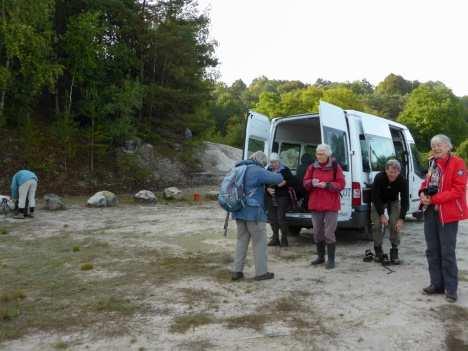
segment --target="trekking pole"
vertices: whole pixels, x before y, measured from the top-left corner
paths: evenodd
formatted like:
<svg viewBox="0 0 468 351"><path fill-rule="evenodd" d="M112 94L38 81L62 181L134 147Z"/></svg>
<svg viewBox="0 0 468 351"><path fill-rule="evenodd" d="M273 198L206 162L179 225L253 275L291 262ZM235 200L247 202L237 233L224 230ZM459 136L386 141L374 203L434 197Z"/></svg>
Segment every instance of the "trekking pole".
<svg viewBox="0 0 468 351"><path fill-rule="evenodd" d="M229 220L229 212L227 212L224 224L224 235L225 239L227 237L227 233Z"/></svg>

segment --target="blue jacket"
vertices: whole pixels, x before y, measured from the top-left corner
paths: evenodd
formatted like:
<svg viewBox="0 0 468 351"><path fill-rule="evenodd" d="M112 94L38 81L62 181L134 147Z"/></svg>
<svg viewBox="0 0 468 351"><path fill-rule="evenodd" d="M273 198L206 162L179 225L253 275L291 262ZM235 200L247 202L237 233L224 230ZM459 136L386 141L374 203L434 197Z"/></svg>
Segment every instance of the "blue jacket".
<svg viewBox="0 0 468 351"><path fill-rule="evenodd" d="M266 222L267 219L264 207L264 201L265 185L276 185L282 182L283 178L280 174L267 171L258 163L252 160L245 160L237 163L235 167L242 165L252 165L247 168L245 176L245 183L247 194L247 205L239 211L232 213L232 218L241 220Z"/></svg>
<svg viewBox="0 0 468 351"><path fill-rule="evenodd" d="M19 197L18 191L20 186L26 182L32 179L34 179L38 182L38 177L32 172L28 170L20 170L13 176L11 184L11 194L13 199L18 199Z"/></svg>

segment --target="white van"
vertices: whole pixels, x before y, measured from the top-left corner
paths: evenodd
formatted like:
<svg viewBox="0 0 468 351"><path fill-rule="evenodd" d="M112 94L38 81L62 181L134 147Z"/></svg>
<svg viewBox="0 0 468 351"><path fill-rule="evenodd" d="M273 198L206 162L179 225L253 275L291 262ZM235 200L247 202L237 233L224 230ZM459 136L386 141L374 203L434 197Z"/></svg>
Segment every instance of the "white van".
<svg viewBox="0 0 468 351"><path fill-rule="evenodd" d="M318 144L325 143L331 146L333 154L343 169L346 180L346 185L341 198L341 208L338 218L340 228L358 228L367 231L369 227L370 189L374 176L383 169L388 158L397 158L402 164L402 175L409 180L409 213L415 213L419 205L418 189L424 176L424 171L419 162L419 158L413 137L407 127L397 122L354 110L345 110L321 100L318 114L307 114L276 118L271 120L265 115L250 111L247 120L243 158L247 159L252 152L262 150L268 155L272 152L277 152L280 156L281 161L295 173L302 157L306 153L315 158L315 149ZM286 217L291 233L298 233L302 227L312 227L311 215L304 209L287 212Z"/></svg>

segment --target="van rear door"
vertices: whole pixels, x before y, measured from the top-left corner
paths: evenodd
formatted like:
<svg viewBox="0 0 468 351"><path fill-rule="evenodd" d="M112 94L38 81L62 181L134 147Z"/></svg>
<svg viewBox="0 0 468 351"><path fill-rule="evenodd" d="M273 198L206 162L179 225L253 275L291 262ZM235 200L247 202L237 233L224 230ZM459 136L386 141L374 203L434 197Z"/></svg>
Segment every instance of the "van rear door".
<svg viewBox="0 0 468 351"><path fill-rule="evenodd" d="M341 193L341 209L338 216L338 221L346 221L352 218L352 190L351 165L349 147L349 135L345 111L338 107L328 103L320 101L319 109L321 134L322 138L322 142L327 144L332 148L333 154L343 169L346 182L345 188Z"/></svg>
<svg viewBox="0 0 468 351"><path fill-rule="evenodd" d="M243 154L243 160L247 159L253 153L257 151L264 151L268 156L269 137L271 124L270 119L266 116L259 113L250 110L247 119L245 138Z"/></svg>

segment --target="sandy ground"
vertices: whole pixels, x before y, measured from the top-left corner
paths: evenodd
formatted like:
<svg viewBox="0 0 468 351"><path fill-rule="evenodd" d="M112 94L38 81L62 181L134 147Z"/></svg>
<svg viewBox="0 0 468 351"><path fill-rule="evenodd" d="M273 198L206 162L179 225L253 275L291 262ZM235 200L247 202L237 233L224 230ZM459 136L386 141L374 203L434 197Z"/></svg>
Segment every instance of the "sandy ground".
<svg viewBox="0 0 468 351"><path fill-rule="evenodd" d="M291 238L291 247L287 249L269 249L269 267L276 275L276 279L257 283L251 279L240 282L218 281L202 276L192 276L162 284L149 280L143 288L149 291L142 302L152 307L132 317L130 332L110 337L101 333L98 327L91 325L87 329L51 332L34 331L24 337L0 344L0 350L53 350L58 348L56 341L61 339L69 350L347 350L468 350L468 222L461 224L457 251L460 274L459 301L455 304L448 304L442 296L430 297L424 296L419 292L428 282L421 222L409 221L404 228L401 248L402 266L392 267L395 272L390 274L379 264L362 262L363 252L371 244L350 231L338 233L337 268L328 272L324 267L312 268L309 264L314 250L309 238ZM200 204L181 203L161 204L151 207L123 203L118 208L90 209L76 203L71 205L68 210L54 213L39 210L34 220L26 220L15 226L10 234L27 240L57 236L65 230L77 236L92 235L115 246L131 248L155 248L173 254L183 255L189 252L201 252L206 255L224 253L232 258L235 242L235 223L231 222L227 239L222 236L224 213L215 202L204 201ZM208 312L215 320L183 332L174 332L171 327L177 317ZM275 307L275 314L258 325L238 323L234 328L228 321L238 317L267 314ZM106 280L119 273L96 269L81 279ZM200 299L195 296L189 304L182 294L185 288L200 292ZM297 310L289 304L278 309L278 299L296 304ZM250 264L245 271L248 278L253 278L253 268ZM12 225L14 220L1 218L4 224ZM220 263L226 271L231 267L227 261Z"/></svg>

